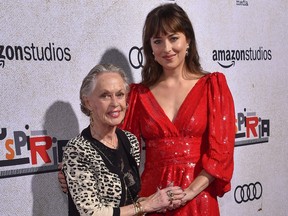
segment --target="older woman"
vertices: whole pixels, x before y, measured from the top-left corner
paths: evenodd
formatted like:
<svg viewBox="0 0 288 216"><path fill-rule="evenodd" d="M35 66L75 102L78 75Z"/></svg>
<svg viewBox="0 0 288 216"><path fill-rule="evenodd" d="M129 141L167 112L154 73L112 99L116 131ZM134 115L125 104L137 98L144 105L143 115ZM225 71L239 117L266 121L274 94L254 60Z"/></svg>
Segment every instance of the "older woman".
<svg viewBox="0 0 288 216"><path fill-rule="evenodd" d="M126 75L120 68L112 65L96 65L84 79L80 91L81 109L83 113L90 117L90 125L77 136L69 141L65 149L63 159L63 169L68 186L69 208L69 215L140 215L147 212L160 211L166 208L172 207L181 203L180 199L185 195L180 187L169 186L166 188L158 191L149 197L138 199L137 195L140 189L140 181L138 167L140 159L139 148L139 144L136 137L129 132L118 129L117 126L123 121L127 107L126 100L128 87Z"/></svg>

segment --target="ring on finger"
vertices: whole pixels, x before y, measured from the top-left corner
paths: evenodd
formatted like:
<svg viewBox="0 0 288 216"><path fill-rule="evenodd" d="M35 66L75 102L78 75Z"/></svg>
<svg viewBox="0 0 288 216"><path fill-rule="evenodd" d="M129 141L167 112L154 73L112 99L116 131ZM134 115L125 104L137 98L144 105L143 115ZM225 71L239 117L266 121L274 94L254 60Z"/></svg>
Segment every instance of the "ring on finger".
<svg viewBox="0 0 288 216"><path fill-rule="evenodd" d="M167 197L168 196L170 201L172 201L174 196L174 194L170 191L172 190L169 190L165 193L167 193Z"/></svg>

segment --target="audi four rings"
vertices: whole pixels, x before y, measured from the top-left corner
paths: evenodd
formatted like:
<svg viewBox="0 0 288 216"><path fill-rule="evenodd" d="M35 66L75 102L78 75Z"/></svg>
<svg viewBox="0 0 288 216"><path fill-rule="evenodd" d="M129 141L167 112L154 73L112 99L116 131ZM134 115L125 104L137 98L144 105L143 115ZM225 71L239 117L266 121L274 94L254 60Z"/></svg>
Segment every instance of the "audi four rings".
<svg viewBox="0 0 288 216"><path fill-rule="evenodd" d="M252 201L256 199L257 200L262 196L263 190L262 186L260 182L254 182L256 183L245 184L241 186L239 184L236 188L234 192L234 197L235 201L239 204L243 202L245 202Z"/></svg>
<svg viewBox="0 0 288 216"><path fill-rule="evenodd" d="M144 60L143 53L142 54L143 47L139 48L136 46L134 46L130 49L129 54L129 62L133 68L138 69L139 69L139 68L144 66L143 64ZM137 63L136 63L132 60L135 60L136 58Z"/></svg>

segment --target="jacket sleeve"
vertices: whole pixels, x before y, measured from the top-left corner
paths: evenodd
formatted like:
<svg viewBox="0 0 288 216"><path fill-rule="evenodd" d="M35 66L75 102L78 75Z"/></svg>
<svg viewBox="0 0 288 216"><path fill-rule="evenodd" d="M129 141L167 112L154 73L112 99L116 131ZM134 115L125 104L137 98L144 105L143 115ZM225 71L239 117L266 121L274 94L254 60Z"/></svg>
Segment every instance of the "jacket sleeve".
<svg viewBox="0 0 288 216"><path fill-rule="evenodd" d="M92 164L84 150L78 145L71 145L68 143L66 148L63 154L63 166L62 170L64 173L68 186L69 192L76 207L81 216L83 215L102 216L112 216L114 211L118 212L119 208L113 208L112 206L108 206L101 202L101 195L96 192L99 191L97 181L91 171ZM93 169L97 169L96 165Z"/></svg>
<svg viewBox="0 0 288 216"><path fill-rule="evenodd" d="M235 134L236 130L235 125L235 119L234 102L225 77L222 73L217 72L212 74L211 75L208 86L208 140L209 144L208 151L206 151L202 158L203 167L208 173L215 177L214 184L215 191L218 196L222 196L231 189L231 184L230 182L232 177L234 166L233 153L234 155Z"/></svg>

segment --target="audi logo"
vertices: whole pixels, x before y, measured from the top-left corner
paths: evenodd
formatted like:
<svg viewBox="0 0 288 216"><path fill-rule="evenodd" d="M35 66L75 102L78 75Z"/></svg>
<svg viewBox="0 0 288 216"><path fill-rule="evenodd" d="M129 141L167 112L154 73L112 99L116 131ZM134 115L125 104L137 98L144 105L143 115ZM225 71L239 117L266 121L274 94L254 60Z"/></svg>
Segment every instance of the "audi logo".
<svg viewBox="0 0 288 216"><path fill-rule="evenodd" d="M241 204L239 203L245 202L252 201L256 199L257 200L262 196L263 190L262 186L260 182L256 182L256 183L245 184L241 186L237 186L234 192L234 198L236 202L236 203Z"/></svg>
<svg viewBox="0 0 288 216"><path fill-rule="evenodd" d="M144 58L143 56L143 52L142 54L143 47L139 48L136 46L134 46L130 49L129 54L129 62L133 68L138 69L141 67L143 67Z"/></svg>

